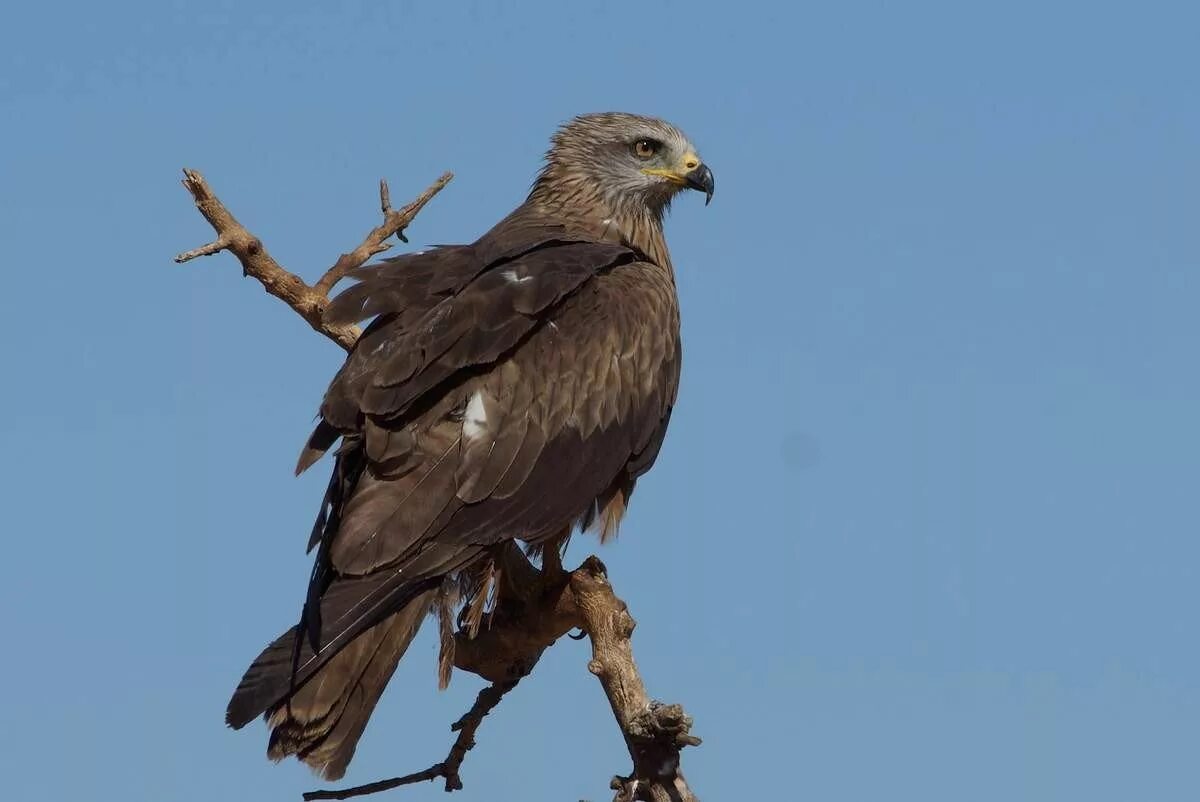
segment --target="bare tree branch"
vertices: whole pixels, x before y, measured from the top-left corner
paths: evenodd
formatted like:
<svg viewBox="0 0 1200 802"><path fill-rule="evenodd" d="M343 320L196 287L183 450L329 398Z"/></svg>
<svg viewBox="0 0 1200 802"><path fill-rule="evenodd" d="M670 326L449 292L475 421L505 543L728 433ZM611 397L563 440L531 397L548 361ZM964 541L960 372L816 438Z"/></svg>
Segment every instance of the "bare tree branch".
<svg viewBox="0 0 1200 802"><path fill-rule="evenodd" d="M459 769L466 755L475 745L475 734L483 720L499 703L505 694L518 684L515 680L510 682L494 683L480 692L470 710L452 726L451 730L459 733L446 759L420 772L340 790L321 790L303 793L303 799L307 802L315 800L342 800L375 793L421 782L444 778L446 792L461 790L463 785L459 776Z"/></svg>
<svg viewBox="0 0 1200 802"><path fill-rule="evenodd" d="M556 567L552 557L545 571L535 568L516 545L507 543L498 560L507 585L484 628L472 639L464 627L455 636L454 666L494 682L482 691L473 708L454 728L469 724L472 736L484 716L499 703L504 693L532 671L545 649L576 627L589 635L593 649L588 669L600 679L633 760L633 772L613 778L614 802L697 802L680 769L680 750L702 743L690 733L692 721L679 705L666 705L650 700L635 663L630 638L636 625L624 602L615 595L602 561L593 556L569 574ZM421 772L339 791L318 791L305 794L305 800L350 798L444 777L447 791L462 789L457 772L468 748L460 750L462 735L446 760Z"/></svg>
<svg viewBox="0 0 1200 802"><path fill-rule="evenodd" d="M430 200L448 184L453 177L452 173L446 172L414 200L398 211L391 209L389 188L385 179L380 181L381 210L385 221L369 233L361 245L352 251L341 255L337 261L313 287L316 292L327 297L335 284L351 271L364 264L373 256L391 247L385 240L394 235L406 243L403 232L411 222Z"/></svg>
<svg viewBox="0 0 1200 802"><path fill-rule="evenodd" d="M192 195L198 209L219 236L213 242L175 256L175 262L181 263L227 250L242 263L243 275L257 279L269 293L284 301L316 330L349 350L362 332L355 326L330 326L323 321L323 313L329 302L328 294L339 279L388 247L384 242L390 236L402 233L428 201L452 179L452 173L446 172L416 199L399 211L392 211L385 181L381 183L381 204L384 210L384 222L370 232L357 248L341 256L336 263L314 286L310 286L296 275L284 269L266 250L259 239L249 232L222 203L199 172L184 168L183 185Z"/></svg>
<svg viewBox="0 0 1200 802"><path fill-rule="evenodd" d="M592 658L587 666L600 680L625 739L635 768L630 775L613 778L612 788L617 791L614 802L645 800L649 802L697 802L680 769L680 752L684 747L700 745L700 739L690 734L692 720L679 705L664 705L650 699L633 657L631 639L636 623L628 611L626 603L615 595L603 564L593 555L570 575L570 588L592 646Z"/></svg>
<svg viewBox="0 0 1200 802"><path fill-rule="evenodd" d="M446 760L420 772L343 790L324 790L305 793L305 800L341 800L444 777L447 792L463 788L458 772L482 720L520 680L531 672L545 650L576 627L590 638L593 653L587 668L599 678L634 763L631 774L613 778L614 802L698 802L680 770L680 750L701 743L690 731L692 721L679 705L663 705L650 699L633 657L631 638L635 625L624 601L616 596L602 562L592 555L571 573L564 572L557 552L549 548L543 555L543 569L536 568L514 542L497 549L496 562L501 587L485 627L473 636L463 627L453 637L453 666L489 680L493 685L481 691L470 711L451 728L460 732ZM357 248L342 255L313 287L280 266L253 235L228 211L198 172L184 169L184 182L199 210L218 235L212 243L177 255L177 263L228 250L241 262L244 275L257 279L269 293L281 299L318 331L349 350L361 333L357 327L327 326L321 316L329 302L328 293L341 278L387 248L386 238L401 234L424 205L453 178L448 172L399 212L391 208L388 185L381 180L379 201L385 222L371 231Z"/></svg>

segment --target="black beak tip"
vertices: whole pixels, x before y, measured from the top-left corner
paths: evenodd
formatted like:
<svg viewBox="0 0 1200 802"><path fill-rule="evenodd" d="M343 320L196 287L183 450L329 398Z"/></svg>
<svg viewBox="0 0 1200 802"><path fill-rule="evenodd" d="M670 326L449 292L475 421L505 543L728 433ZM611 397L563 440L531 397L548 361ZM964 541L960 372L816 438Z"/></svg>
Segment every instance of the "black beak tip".
<svg viewBox="0 0 1200 802"><path fill-rule="evenodd" d="M706 198L705 203L706 207L710 203L714 193L715 185L714 178L711 170L707 165L701 164L687 174L687 182L690 187L699 191L704 191Z"/></svg>

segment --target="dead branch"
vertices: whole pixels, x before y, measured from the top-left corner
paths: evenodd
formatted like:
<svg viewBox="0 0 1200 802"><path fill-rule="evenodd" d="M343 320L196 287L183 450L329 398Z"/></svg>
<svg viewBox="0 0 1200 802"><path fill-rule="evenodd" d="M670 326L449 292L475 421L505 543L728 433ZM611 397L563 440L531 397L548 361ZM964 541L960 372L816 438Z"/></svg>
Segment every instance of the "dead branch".
<svg viewBox="0 0 1200 802"><path fill-rule="evenodd" d="M463 627L453 637L453 666L488 680L493 684L481 691L470 711L451 728L460 732L446 760L420 772L347 789L314 791L304 794L304 800L340 800L443 777L448 792L463 788L458 772L483 719L520 680L531 672L545 650L575 628L581 629L591 640L592 656L587 668L600 679L634 764L630 775L613 777L614 802L697 802L680 770L680 750L701 743L690 731L692 721L679 705L663 705L649 698L633 657L631 637L636 624L623 600L616 596L602 562L592 555L570 574L563 570L557 552L549 548L543 556L543 569L536 568L514 542L499 550L496 560L502 587L484 628L473 636ZM241 262L244 275L257 279L268 292L286 303L317 330L349 351L361 333L357 327L327 326L322 318L332 288L340 279L388 247L384 240L403 232L423 206L453 178L448 171L418 197L398 211L391 208L388 186L381 180L380 201L385 222L372 230L358 247L346 253L312 286L279 265L255 236L233 217L197 171L185 169L183 184L193 196L196 206L218 235L214 242L176 256L177 263L228 250Z"/></svg>
<svg viewBox="0 0 1200 802"><path fill-rule="evenodd" d="M692 720L679 705L664 705L650 699L633 657L631 639L636 623L629 613L625 602L616 596L600 560L592 556L570 575L570 588L592 646L592 658L587 666L600 680L625 739L635 768L630 775L614 777L611 787L617 792L613 802L695 802L695 797L688 786L680 768L680 752L684 747L700 745L700 739L690 734Z"/></svg>
<svg viewBox="0 0 1200 802"><path fill-rule="evenodd" d="M447 171L418 197L399 211L391 209L387 182L381 181L380 191L384 222L370 232L359 246L340 257L315 285L309 286L298 276L284 269L267 251L259 239L250 233L222 203L199 172L184 168L183 185L191 194L198 209L217 234L216 240L198 248L178 254L174 259L178 263L228 250L241 262L244 276L253 277L261 283L267 292L284 301L313 328L349 350L362 332L355 326L330 326L323 321L323 313L329 302L329 293L338 280L390 246L384 241L394 235L400 236L419 212L454 176Z"/></svg>
<svg viewBox="0 0 1200 802"><path fill-rule="evenodd" d="M452 173L446 172L414 200L398 211L391 208L389 187L385 179L380 180L380 202L384 223L372 230L357 248L341 255L337 261L313 286L313 290L326 298L336 283L373 256L392 247L385 241L393 235L407 244L403 232L415 217L433 197L445 187L453 177Z"/></svg>
<svg viewBox="0 0 1200 802"><path fill-rule="evenodd" d="M587 667L601 681L634 763L630 775L613 777L614 802L697 802L680 770L680 750L702 742L690 733L692 721L679 705L666 705L650 700L634 660L630 638L636 625L624 602L615 595L602 562L593 556L569 574L551 564L545 570L536 569L515 544L508 544L500 557L502 575L511 583L500 596L502 602L489 614L487 626L472 639L464 627L455 634L454 667L491 680L493 684L481 692L473 708L453 729L467 722L471 729L464 749L462 733L446 761L416 773L338 791L318 791L304 794L306 800L350 798L444 777L447 791L462 789L457 772L483 717L498 704L504 694L531 672L545 649L574 628L582 628L592 642L592 658Z"/></svg>
<svg viewBox="0 0 1200 802"><path fill-rule="evenodd" d="M342 800L375 793L407 785L444 778L446 792L461 790L463 786L458 771L466 755L475 745L474 735L482 721L510 690L518 684L515 680L510 682L494 683L480 692L470 710L452 726L451 730L459 733L446 759L420 772L340 790L321 790L303 793L303 799L307 802L315 800Z"/></svg>

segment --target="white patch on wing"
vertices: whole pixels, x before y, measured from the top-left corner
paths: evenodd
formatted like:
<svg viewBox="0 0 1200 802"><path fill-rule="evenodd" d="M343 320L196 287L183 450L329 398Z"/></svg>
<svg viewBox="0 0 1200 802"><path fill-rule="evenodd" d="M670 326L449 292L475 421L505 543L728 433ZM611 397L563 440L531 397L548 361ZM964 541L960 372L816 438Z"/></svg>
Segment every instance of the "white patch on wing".
<svg viewBox="0 0 1200 802"><path fill-rule="evenodd" d="M517 274L515 270L511 269L502 272L501 276L509 282L515 284L521 284L531 280L534 276L526 276L522 277Z"/></svg>
<svg viewBox="0 0 1200 802"><path fill-rule="evenodd" d="M483 435L486 430L487 419L481 390L477 390L471 397L464 412L463 421L463 436L468 440L475 439Z"/></svg>

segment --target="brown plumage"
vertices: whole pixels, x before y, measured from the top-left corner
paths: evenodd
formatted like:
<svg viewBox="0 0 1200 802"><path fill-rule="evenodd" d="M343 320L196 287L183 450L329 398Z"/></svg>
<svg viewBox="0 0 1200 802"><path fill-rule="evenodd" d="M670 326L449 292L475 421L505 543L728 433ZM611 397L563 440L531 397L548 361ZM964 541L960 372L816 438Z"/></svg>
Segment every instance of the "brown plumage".
<svg viewBox="0 0 1200 802"><path fill-rule="evenodd" d="M342 776L378 699L427 612L434 611L447 630L451 604L462 598L470 626L478 626L492 586L490 548L515 538L536 549L577 525L613 535L638 477L654 463L675 400L680 366L679 318L673 270L662 232L662 217L673 195L686 186L712 193L712 177L682 133L662 121L622 113L575 118L556 133L546 164L526 201L472 245L446 246L369 265L352 274L360 282L338 295L326 312L329 322L350 323L373 319L326 391L319 423L302 452L297 470L305 470L341 438L330 483L308 547L318 549L301 622L268 646L247 671L228 705L226 720L237 729L264 713L271 728L269 757L297 756L330 780ZM440 673L445 681L450 657L443 651Z"/></svg>

